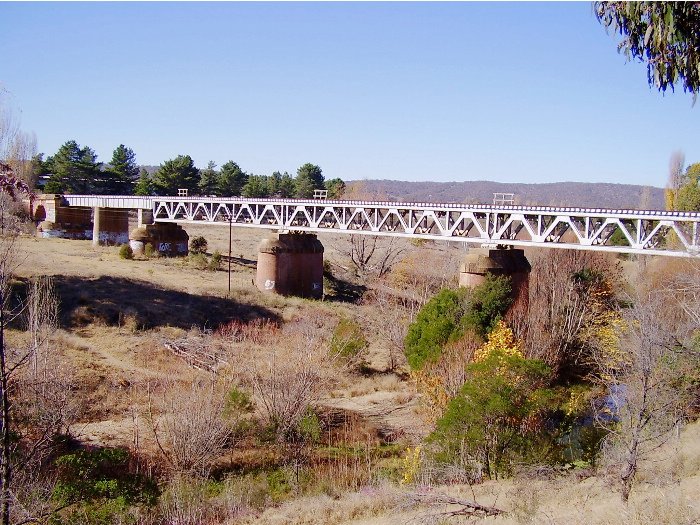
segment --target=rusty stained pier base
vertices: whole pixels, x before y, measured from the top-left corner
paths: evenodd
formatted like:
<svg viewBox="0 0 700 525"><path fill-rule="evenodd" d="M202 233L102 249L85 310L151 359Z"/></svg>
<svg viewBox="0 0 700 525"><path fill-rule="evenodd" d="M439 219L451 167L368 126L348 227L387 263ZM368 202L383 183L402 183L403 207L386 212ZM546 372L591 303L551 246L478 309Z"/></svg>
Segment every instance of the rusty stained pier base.
<svg viewBox="0 0 700 525"><path fill-rule="evenodd" d="M321 298L323 294L323 257L324 247L315 234L294 233L290 234L276 234L262 241L259 246L256 279L256 285L261 291L278 294L312 298Z"/></svg>
<svg viewBox="0 0 700 525"><path fill-rule="evenodd" d="M186 256L188 252L189 237L186 231L179 225L175 223L155 223L141 226L132 230L129 235L129 244L135 254L140 255L144 253L147 244L151 244L154 250L165 256Z"/></svg>

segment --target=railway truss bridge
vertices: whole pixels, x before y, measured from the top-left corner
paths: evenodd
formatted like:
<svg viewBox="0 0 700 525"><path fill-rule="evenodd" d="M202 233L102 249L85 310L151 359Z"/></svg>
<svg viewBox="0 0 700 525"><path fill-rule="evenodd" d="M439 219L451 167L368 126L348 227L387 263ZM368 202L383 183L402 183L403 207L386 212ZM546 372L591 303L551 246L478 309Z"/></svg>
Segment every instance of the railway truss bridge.
<svg viewBox="0 0 700 525"><path fill-rule="evenodd" d="M524 247L531 246L684 257L700 255L700 213L652 210L614 209L500 205L469 205L463 204L239 198L194 197L142 197L118 196L63 195L63 201L69 206L94 208L151 210L153 222L195 223L269 229L285 232L333 233L389 236L462 242L475 245Z"/></svg>

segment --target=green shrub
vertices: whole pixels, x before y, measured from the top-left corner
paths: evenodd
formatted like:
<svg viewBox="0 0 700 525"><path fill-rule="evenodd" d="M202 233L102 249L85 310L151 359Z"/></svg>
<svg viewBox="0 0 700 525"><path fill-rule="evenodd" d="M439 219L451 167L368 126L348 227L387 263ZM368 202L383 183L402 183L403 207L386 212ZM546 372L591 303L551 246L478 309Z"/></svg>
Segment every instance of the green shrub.
<svg viewBox="0 0 700 525"><path fill-rule="evenodd" d="M341 318L333 333L330 344L331 353L348 359L355 358L370 345L364 335L360 326L357 322L346 318Z"/></svg>
<svg viewBox="0 0 700 525"><path fill-rule="evenodd" d="M202 253L197 253L195 254L190 254L188 258L189 264L196 269L200 270L204 270L208 268L209 263L206 256Z"/></svg>
<svg viewBox="0 0 700 525"><path fill-rule="evenodd" d="M495 276L487 274L485 282L473 288L468 298L468 304L462 322L462 327L471 329L484 338L490 332L505 313L512 302L511 292L512 288L511 279L506 276Z"/></svg>
<svg viewBox="0 0 700 525"><path fill-rule="evenodd" d="M434 362L440 355L442 348L459 328L460 321L464 315L463 290L458 291L443 289L434 297L425 304L416 317L416 319L409 327L404 344L407 360L412 369L421 369L426 362Z"/></svg>
<svg viewBox="0 0 700 525"><path fill-rule="evenodd" d="M131 458L128 451L123 449L106 448L93 450L85 450L59 457L55 462L57 468L58 478L54 490L53 499L64 506L73 502L99 500L118 500L127 505L143 504L152 505L156 501L158 494L157 486L153 480L131 472L129 466Z"/></svg>
<svg viewBox="0 0 700 525"><path fill-rule="evenodd" d="M286 499L291 491L292 489L292 485L289 473L287 470L280 468L267 473L268 495L273 502L278 503Z"/></svg>
<svg viewBox="0 0 700 525"><path fill-rule="evenodd" d="M220 268L221 261L222 257L221 253L217 250L212 255L208 265L208 269L212 271L218 271Z"/></svg>
<svg viewBox="0 0 700 525"><path fill-rule="evenodd" d="M151 258L159 256L159 252L155 249L152 243L146 243L144 247L144 254L146 258Z"/></svg>
<svg viewBox="0 0 700 525"><path fill-rule="evenodd" d="M120 246L119 250L119 254L120 258L124 259L129 260L133 259L134 256L133 251L130 245L128 244L124 244Z"/></svg>
<svg viewBox="0 0 700 525"><path fill-rule="evenodd" d="M114 499L106 499L90 501L84 501L78 502L62 512L51 517L48 522L52 525L112 525L116 524L131 525L138 523L138 511L127 504L122 497Z"/></svg>
<svg viewBox="0 0 700 525"><path fill-rule="evenodd" d="M459 339L467 332L472 332L483 339L490 332L506 311L512 302L511 291L511 281L509 277L488 275L484 283L470 290L462 288L458 290L444 289L424 305L409 328L404 343L405 354L409 364L413 370L422 368L425 363L437 361L445 344Z"/></svg>
<svg viewBox="0 0 700 525"><path fill-rule="evenodd" d="M208 244L206 239L202 236L193 237L190 241L189 248L190 254L204 254L207 252Z"/></svg>
<svg viewBox="0 0 700 525"><path fill-rule="evenodd" d="M435 431L428 438L435 458L440 463L468 465L481 471L482 475L492 478L511 473L514 465L529 460L542 461L544 453L554 445L544 423L544 417L552 405L553 392L546 387L551 371L543 362L524 358L516 354L508 354L500 350L494 350L481 361L466 366L466 381L458 394L450 401L444 415L437 423Z"/></svg>
<svg viewBox="0 0 700 525"><path fill-rule="evenodd" d="M67 507L51 516L48 522L54 525L93 525L134 524L138 523L139 507L155 505L160 494L155 480L132 471L132 458L127 450L112 448L104 449L84 450L62 456L55 460L57 480L51 497L56 507Z"/></svg>
<svg viewBox="0 0 700 525"><path fill-rule="evenodd" d="M311 408L307 408L306 412L297 425L297 432L302 441L309 444L318 443L321 437L321 430L322 432L321 422L318 416Z"/></svg>

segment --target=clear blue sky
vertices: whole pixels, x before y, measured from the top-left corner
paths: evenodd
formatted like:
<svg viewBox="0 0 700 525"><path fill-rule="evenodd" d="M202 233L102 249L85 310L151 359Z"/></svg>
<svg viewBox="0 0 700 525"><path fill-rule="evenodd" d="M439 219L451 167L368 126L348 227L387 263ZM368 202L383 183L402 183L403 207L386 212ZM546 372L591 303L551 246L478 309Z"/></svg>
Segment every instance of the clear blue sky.
<svg viewBox="0 0 700 525"><path fill-rule="evenodd" d="M484 180L511 182L601 181L664 186L671 152L682 149L688 163L700 161L700 102L693 108L691 96L682 92L662 94L647 87L645 65L627 62L616 51L616 40L597 23L589 2L573 3L0 3L0 80L22 111L22 127L37 134L39 150L50 156L69 138L93 148L105 163L120 142L134 149L139 164L158 164L179 154L190 154L199 167L234 160L249 173L268 174L275 170L294 172L304 162L319 164L327 178L457 181Z"/></svg>

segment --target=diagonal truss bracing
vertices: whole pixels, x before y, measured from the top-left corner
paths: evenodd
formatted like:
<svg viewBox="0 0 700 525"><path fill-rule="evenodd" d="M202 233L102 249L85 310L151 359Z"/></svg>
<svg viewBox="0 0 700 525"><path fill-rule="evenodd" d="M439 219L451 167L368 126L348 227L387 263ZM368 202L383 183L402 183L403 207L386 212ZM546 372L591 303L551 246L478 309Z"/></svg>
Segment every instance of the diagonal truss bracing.
<svg viewBox="0 0 700 525"><path fill-rule="evenodd" d="M123 208L151 208L155 222L189 222L219 224L231 223L236 226L314 232L329 232L407 237L458 241L476 244L553 247L678 256L700 256L700 213L650 210L623 210L576 208L353 201L195 197L184 198L168 197L76 196L67 194L64 199L69 205Z"/></svg>

